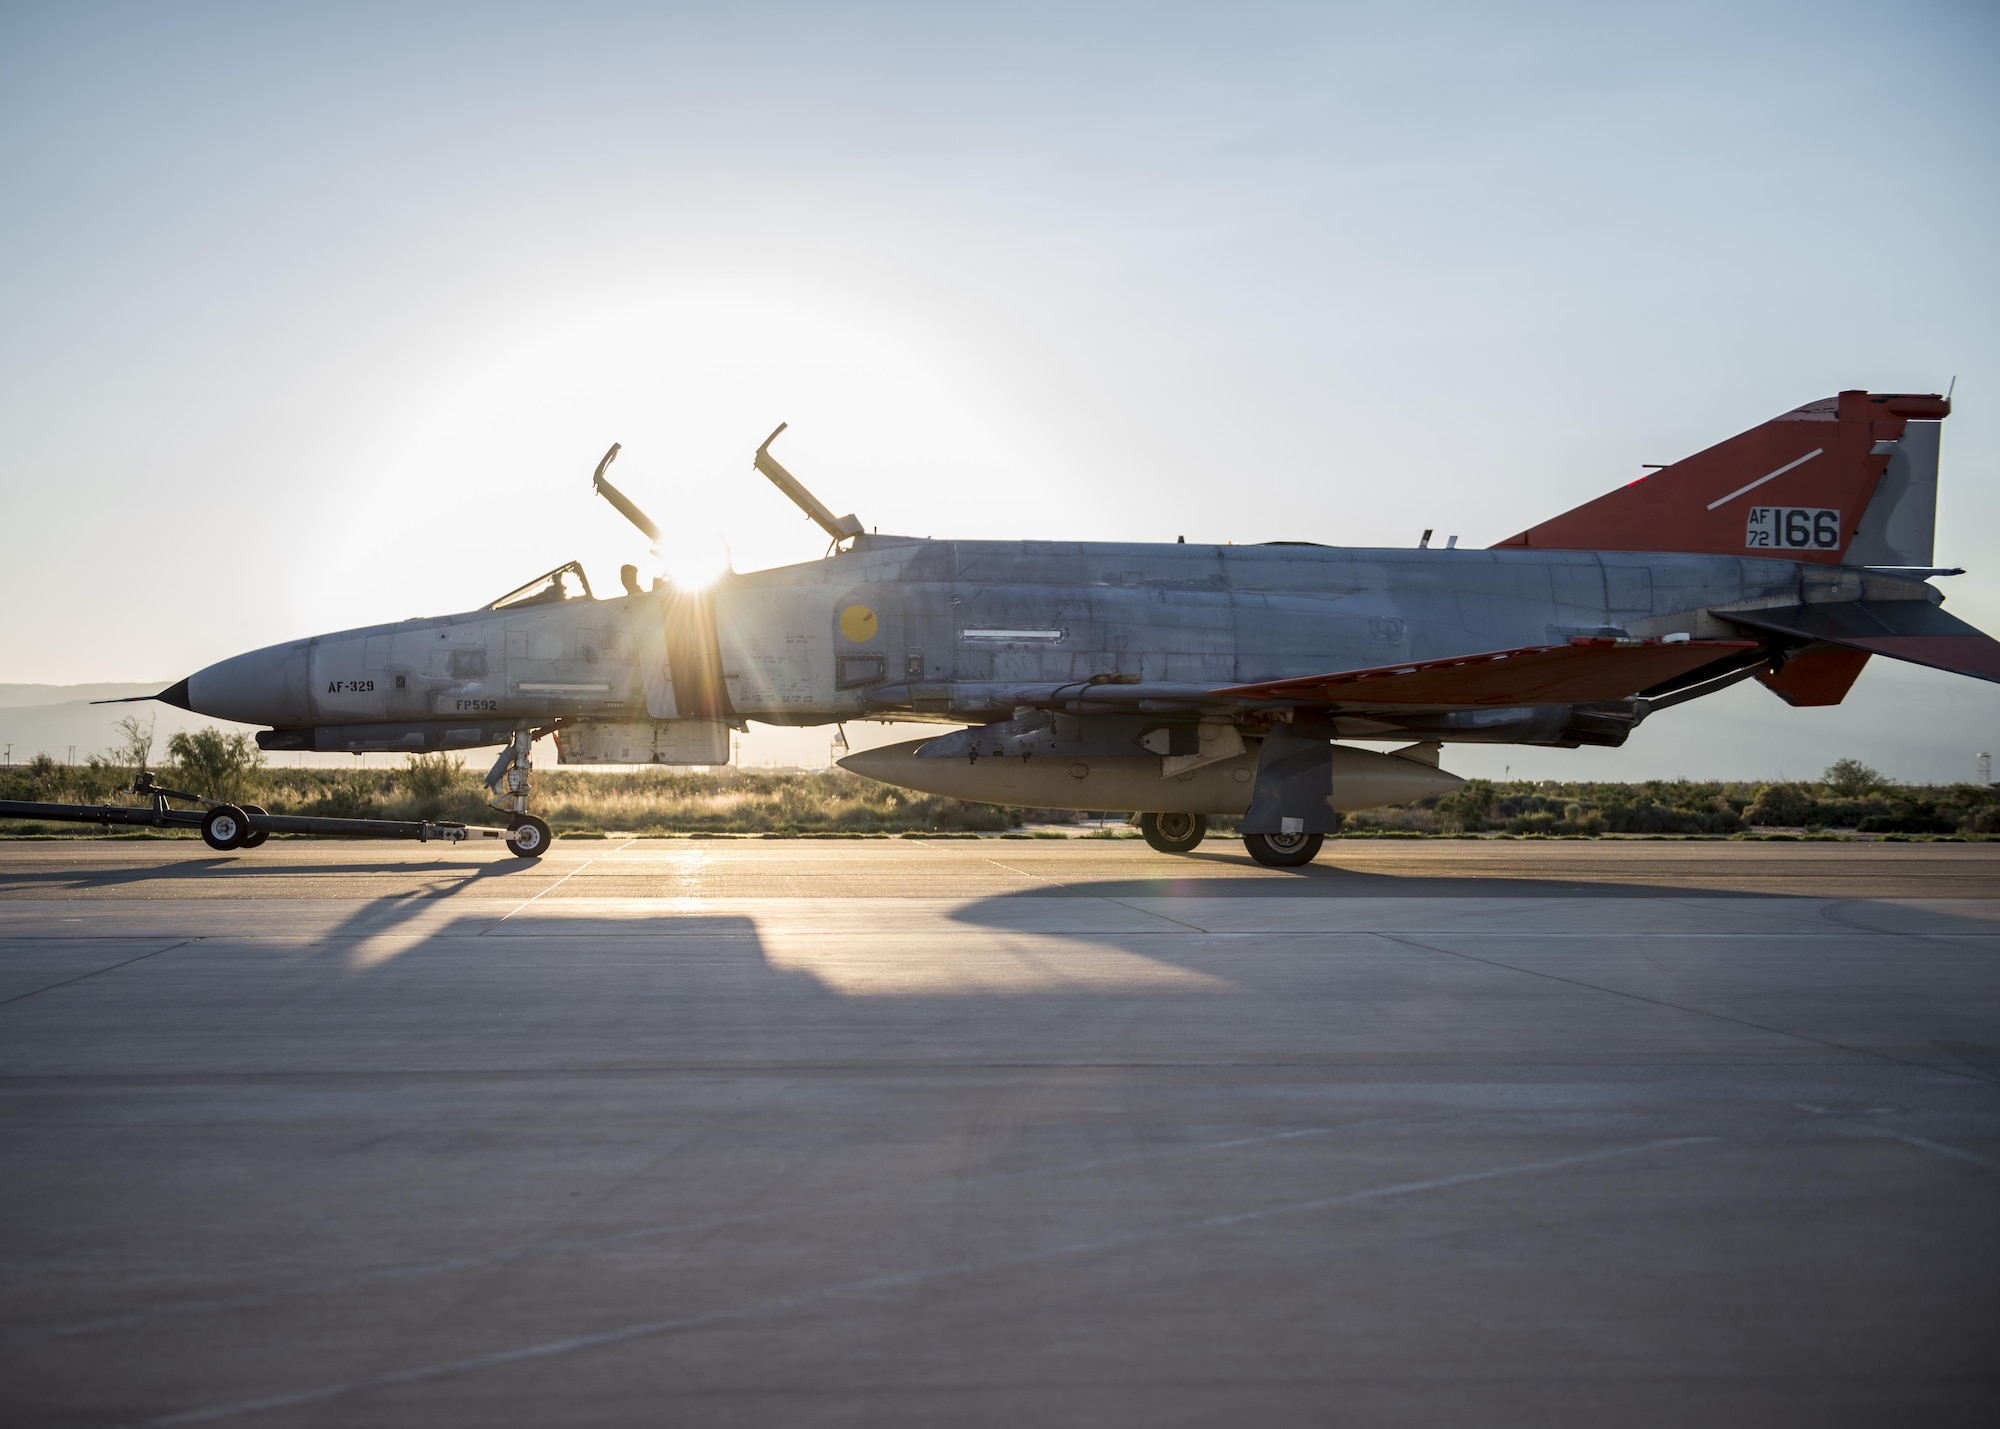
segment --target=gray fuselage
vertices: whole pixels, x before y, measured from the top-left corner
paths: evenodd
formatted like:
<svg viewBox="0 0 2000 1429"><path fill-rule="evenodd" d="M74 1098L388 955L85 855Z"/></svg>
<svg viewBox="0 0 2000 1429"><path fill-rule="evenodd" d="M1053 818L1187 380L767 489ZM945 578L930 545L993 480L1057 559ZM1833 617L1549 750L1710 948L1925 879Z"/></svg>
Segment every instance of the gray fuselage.
<svg viewBox="0 0 2000 1429"><path fill-rule="evenodd" d="M1711 611L1862 598L1939 599L1929 586L1907 577L1774 559L1644 553L958 541L862 536L852 549L816 562L728 576L700 596L667 589L606 600L579 598L368 627L293 641L224 660L189 677L185 703L197 712L286 731L271 747L431 749L494 745L522 726L718 717L798 726L872 717L982 723L1061 696L1065 688L1112 675L1149 709L1199 708L1204 689L1553 643L1584 635L1734 637L1737 630ZM700 662L674 646L671 609L701 602L720 693L691 689ZM1458 730L1420 725L1426 737L1550 741L1553 715L1536 725L1483 719Z"/></svg>

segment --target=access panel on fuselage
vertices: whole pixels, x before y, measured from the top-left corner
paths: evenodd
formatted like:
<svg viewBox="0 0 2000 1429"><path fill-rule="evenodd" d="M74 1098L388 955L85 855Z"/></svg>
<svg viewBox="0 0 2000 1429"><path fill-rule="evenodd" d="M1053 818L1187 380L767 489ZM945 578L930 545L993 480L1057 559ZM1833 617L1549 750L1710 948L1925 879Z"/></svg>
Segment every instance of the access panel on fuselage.
<svg viewBox="0 0 2000 1429"><path fill-rule="evenodd" d="M1150 547L1055 543L959 543L955 549L950 628L955 679L972 682L1065 683L1110 674L1128 674L1150 681L1228 681L1234 677L1234 617L1215 547Z"/></svg>

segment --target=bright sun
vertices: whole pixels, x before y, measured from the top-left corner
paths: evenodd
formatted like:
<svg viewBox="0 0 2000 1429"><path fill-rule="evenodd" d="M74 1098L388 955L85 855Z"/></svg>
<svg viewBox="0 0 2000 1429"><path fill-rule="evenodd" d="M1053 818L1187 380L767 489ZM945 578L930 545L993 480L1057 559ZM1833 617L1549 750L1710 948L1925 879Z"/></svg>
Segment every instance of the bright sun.
<svg viewBox="0 0 2000 1429"><path fill-rule="evenodd" d="M720 536L712 532L683 531L678 533L664 533L661 544L653 550L667 579L675 586L684 589L699 589L709 586L731 569L729 549Z"/></svg>

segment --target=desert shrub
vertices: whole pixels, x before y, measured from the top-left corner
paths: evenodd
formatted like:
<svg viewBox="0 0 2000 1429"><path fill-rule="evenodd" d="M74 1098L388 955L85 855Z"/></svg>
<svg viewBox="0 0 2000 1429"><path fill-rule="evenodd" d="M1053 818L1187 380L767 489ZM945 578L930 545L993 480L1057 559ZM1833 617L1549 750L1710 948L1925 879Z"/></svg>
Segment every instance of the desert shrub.
<svg viewBox="0 0 2000 1429"><path fill-rule="evenodd" d="M1806 787L1792 783L1779 783L1763 787L1744 816L1747 823L1758 826L1802 827L1826 822L1820 813L1818 801Z"/></svg>
<svg viewBox="0 0 2000 1429"><path fill-rule="evenodd" d="M466 785L464 760L441 752L431 754L410 754L404 769L398 772L398 781L411 800L412 806L407 812L418 818L431 819L439 817L444 808L447 796Z"/></svg>
<svg viewBox="0 0 2000 1429"><path fill-rule="evenodd" d="M114 791L125 783L125 771L95 755L81 765L66 765L45 754L39 754L29 762L0 771L0 798L39 802L104 803Z"/></svg>
<svg viewBox="0 0 2000 1429"><path fill-rule="evenodd" d="M115 721L114 728L119 733L119 740L111 752L112 758L136 774L145 770L149 765L155 738L156 717L149 715L142 719L134 714Z"/></svg>
<svg viewBox="0 0 2000 1429"><path fill-rule="evenodd" d="M175 733L168 742L168 753L176 767L175 778L191 792L231 803L241 800L252 773L263 764L262 754L249 734L242 733L226 734L211 725L198 731Z"/></svg>
<svg viewBox="0 0 2000 1429"><path fill-rule="evenodd" d="M126 785L129 771L99 756L91 756L83 766L70 766L64 771L63 792L65 797L76 802L92 804L107 802L114 791Z"/></svg>
<svg viewBox="0 0 2000 1429"><path fill-rule="evenodd" d="M27 767L26 782L29 788L28 798L37 801L54 801L64 792L63 767L48 754L37 754Z"/></svg>
<svg viewBox="0 0 2000 1429"><path fill-rule="evenodd" d="M1959 832L1959 822L1925 806L1911 805L1897 811L1865 816L1856 825L1858 831L1864 833L1919 833L1948 834Z"/></svg>
<svg viewBox="0 0 2000 1429"><path fill-rule="evenodd" d="M1839 828L1858 828L1863 821L1875 817L1888 817L1895 812L1890 802L1882 798L1844 799L1830 797L1818 801L1816 822L1824 827Z"/></svg>
<svg viewBox="0 0 2000 1429"><path fill-rule="evenodd" d="M1741 792L1716 783L1698 783L1682 780L1656 780L1637 785L1595 786L1602 791L1597 800L1608 831L1629 834L1731 834L1743 828L1742 808L1748 803Z"/></svg>
<svg viewBox="0 0 2000 1429"><path fill-rule="evenodd" d="M1837 761L1824 772L1823 781L1834 795L1852 800L1886 788L1889 782L1878 772L1856 759L1844 758Z"/></svg>
<svg viewBox="0 0 2000 1429"><path fill-rule="evenodd" d="M1430 802L1439 826L1442 830L1477 832L1487 827L1495 799L1495 788L1491 780L1469 779L1463 787Z"/></svg>
<svg viewBox="0 0 2000 1429"><path fill-rule="evenodd" d="M1961 830L1968 833L1991 834L2000 833L2000 808L1991 807L1969 809L1962 817Z"/></svg>
<svg viewBox="0 0 2000 1429"><path fill-rule="evenodd" d="M312 798L297 811L310 816L340 818L377 818L386 816L390 811L384 806L385 780L371 771L339 772L334 778L319 783Z"/></svg>

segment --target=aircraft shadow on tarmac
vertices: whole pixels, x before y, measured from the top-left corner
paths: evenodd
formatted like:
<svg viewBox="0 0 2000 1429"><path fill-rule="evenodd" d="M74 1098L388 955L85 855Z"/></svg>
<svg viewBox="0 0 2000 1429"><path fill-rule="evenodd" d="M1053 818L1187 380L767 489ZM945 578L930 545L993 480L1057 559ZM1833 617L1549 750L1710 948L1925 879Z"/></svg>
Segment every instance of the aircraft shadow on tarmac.
<svg viewBox="0 0 2000 1429"><path fill-rule="evenodd" d="M1176 870L1151 877L1042 885L1003 897L1079 897L1114 898L1137 896L1253 898L1435 897L1769 897L1790 895L1722 888L1548 878L1470 876L1449 877L1358 871L1325 861L1290 870L1265 870L1260 877L1204 876L1198 870L1207 867L1241 869L1242 855L1200 851L1175 857ZM173 883L215 877L266 881L326 876L439 874L456 876L461 886L535 875L538 863L508 858L477 864L441 859L425 862L391 859L371 862L269 863L253 855L229 854L106 870L70 868L0 870L0 893L87 891L153 883Z"/></svg>
<svg viewBox="0 0 2000 1429"><path fill-rule="evenodd" d="M1922 935L1945 929L1925 911L1869 902L1852 908L1894 941L1835 951L1814 935L1815 915L1792 914L1792 939L1774 947L1698 933L1631 940L1601 922L1548 938L1529 925L1495 943L1475 916L1456 933L1398 927L1287 925L1242 911L1221 931L1148 923L1145 909L1010 894L975 901L941 923L991 937L825 935L744 915L645 907L451 911L449 896L403 891L296 941L224 933L211 941L206 966L228 968L231 997L190 1003L169 1020L136 1013L119 1027L112 1061L277 1072L323 1068L329 1047L369 1049L370 1070L599 1071L890 1064L943 1043L958 1061L1175 1059L1226 1029L1229 1058L1292 1059L1361 1052L1433 1055L1492 1015L1543 1007L1537 1055L1599 1056L1630 1041L1711 1055L1802 1036L1802 1046L1859 1054L1842 1028L1884 1021L1883 1000L1893 993L1895 1034L1876 1049L1892 1061L1989 1081L1997 1074L1986 977L1967 942ZM103 1035L85 999L47 1005L39 1035L57 1042ZM148 966L169 975L174 954Z"/></svg>
<svg viewBox="0 0 2000 1429"><path fill-rule="evenodd" d="M501 879L535 873L535 863L510 858L476 865L444 860L425 862L398 860L366 863L348 862L274 864L258 860L254 854L227 854L194 858L179 862L102 870L74 868L0 870L0 898L13 891L80 892L149 883L174 883L221 875L231 879L268 880L312 876L445 874L456 874L467 880Z"/></svg>
<svg viewBox="0 0 2000 1429"><path fill-rule="evenodd" d="M1747 891L1740 888L1532 877L1446 876L1357 870L1324 860L1296 869L1270 872L1249 879L1237 874L1208 875L1203 866L1240 869L1241 857L1196 852L1176 859L1187 871L1163 872L1157 876L1053 884L999 896L1005 898L1070 896L1111 899L1134 897L1293 899L1398 898L1689 898L1798 896Z"/></svg>
<svg viewBox="0 0 2000 1429"><path fill-rule="evenodd" d="M926 899L894 930L848 916L815 926L816 899L773 899L771 913L711 911L666 899L481 898L519 875L507 863L422 865L453 877L349 904L260 918L248 898L197 946L148 961L123 978L227 978L229 997L193 997L167 1019L136 1003L107 1038L102 1009L87 996L19 1002L38 1009L35 1039L57 1047L99 1041L116 1064L281 1070L321 1067L328 1047L368 1048L371 1067L598 1069L889 1062L942 1038L958 1057L1007 1060L1032 1047L1055 1060L1176 1056L1205 1038L1218 996L1234 1004L1245 1055L1285 1057L1376 1046L1434 1047L1437 1022L1534 993L1561 1003L1549 1045L1600 1053L1605 1037L1658 1035L1651 1018L1691 1015L1694 1043L1795 1032L1822 1046L1844 1045L1841 1027L1899 1005L1892 1059L1992 1078L1991 990L1979 956L1994 924L1975 913L1884 900L1775 895L1739 915L1684 906L1704 898L1750 903L1741 891L1539 880L1403 878L1323 867L1289 878L1170 877L1049 884L942 907ZM1651 938L1628 936L1630 914L1605 902L1639 896L1677 904ZM151 870L156 879L203 877L215 859Z"/></svg>

